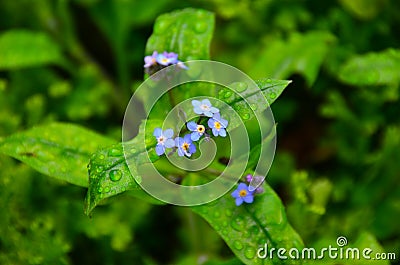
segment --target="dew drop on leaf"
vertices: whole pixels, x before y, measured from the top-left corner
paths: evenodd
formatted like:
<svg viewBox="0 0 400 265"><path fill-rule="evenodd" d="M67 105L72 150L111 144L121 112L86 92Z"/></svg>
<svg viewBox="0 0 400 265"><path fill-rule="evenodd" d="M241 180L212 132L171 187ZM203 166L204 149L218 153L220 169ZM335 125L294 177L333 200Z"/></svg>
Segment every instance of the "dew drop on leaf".
<svg viewBox="0 0 400 265"><path fill-rule="evenodd" d="M237 241L234 241L233 245L236 250L240 250L243 249L243 246L241 242L236 240Z"/></svg>
<svg viewBox="0 0 400 265"><path fill-rule="evenodd" d="M246 90L248 86L247 83L243 82L236 82L232 84L231 87L236 90L236 91L240 93L241 92L245 91Z"/></svg>
<svg viewBox="0 0 400 265"><path fill-rule="evenodd" d="M253 259L256 253L256 250L252 247L246 247L244 251L244 253L245 257L249 259Z"/></svg>
<svg viewBox="0 0 400 265"><path fill-rule="evenodd" d="M216 211L214 213L214 217L217 218L221 217L220 216L220 212Z"/></svg>
<svg viewBox="0 0 400 265"><path fill-rule="evenodd" d="M244 222L242 217L237 217L231 221L231 224L232 228L233 228L238 231L243 231L244 226Z"/></svg>
<svg viewBox="0 0 400 265"><path fill-rule="evenodd" d="M195 25L194 30L198 33L202 33L206 31L208 27L207 23L203 22L197 22Z"/></svg>
<svg viewBox="0 0 400 265"><path fill-rule="evenodd" d="M96 172L100 173L101 172L105 169L104 168L103 166L99 166L96 168Z"/></svg>
<svg viewBox="0 0 400 265"><path fill-rule="evenodd" d="M231 91L226 91L224 94L224 98L228 98L232 96L233 92Z"/></svg>
<svg viewBox="0 0 400 265"><path fill-rule="evenodd" d="M122 155L122 150L118 149L110 149L108 153L109 156L113 157L117 157Z"/></svg>
<svg viewBox="0 0 400 265"><path fill-rule="evenodd" d="M228 216L228 217L232 216L232 211L228 209L228 210L225 211L226 216Z"/></svg>
<svg viewBox="0 0 400 265"><path fill-rule="evenodd" d="M110 180L115 182L120 180L122 177L122 172L119 170L111 170L109 174Z"/></svg>

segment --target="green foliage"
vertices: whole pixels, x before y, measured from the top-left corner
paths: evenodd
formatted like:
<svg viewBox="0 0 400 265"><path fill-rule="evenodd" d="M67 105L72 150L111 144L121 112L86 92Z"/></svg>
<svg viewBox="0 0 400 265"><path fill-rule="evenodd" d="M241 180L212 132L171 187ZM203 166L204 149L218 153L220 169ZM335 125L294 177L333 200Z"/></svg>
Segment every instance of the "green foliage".
<svg viewBox="0 0 400 265"><path fill-rule="evenodd" d="M0 70L8 69L7 70L53 63L59 63L63 60L59 46L45 33L41 32L33 32L25 30L11 30L0 35Z"/></svg>
<svg viewBox="0 0 400 265"><path fill-rule="evenodd" d="M277 246L314 247L318 249L335 244L338 235L346 236L350 247L370 247L375 252L400 253L400 228L396 217L400 215L400 190L398 184L400 138L399 101L399 36L396 31L400 21L399 2L394 0L286 1L271 0L149 1L125 0L43 0L33 4L27 0L0 2L0 212L0 264L177 264L182 265L285 264L289 262L255 259L254 250L270 240ZM180 60L209 59L231 64L254 78L270 77L257 82L273 111L277 125L277 152L265 185L266 193L255 196L255 203L236 207L229 192L218 200L207 205L186 208L163 206L140 189L140 178L128 171L121 144L121 120L133 86L143 81L143 57L154 50L178 52ZM233 94L214 86L188 84L172 93L177 102L204 93L228 102L237 110L250 110L246 124L252 143L260 138L250 109ZM209 172L189 173L175 169L162 158L155 162L156 167L170 177L194 184L214 177L210 172L222 170L228 152L225 141L217 141L218 154ZM311 264L389 264L391 261L341 260L322 259ZM173 106L167 96L152 113L151 126L158 126L162 114ZM154 137L140 134L130 144L145 141L154 162ZM259 155L259 146L253 144L246 172L251 172ZM85 211L88 215L98 204L93 218L88 218L81 209L86 191ZM140 159L145 149L132 153L132 159ZM232 87L241 90L240 84Z"/></svg>
<svg viewBox="0 0 400 265"><path fill-rule="evenodd" d="M146 50L146 54L150 54L154 51L164 52L162 51L177 52L182 60L209 59L209 48L214 28L214 18L213 14L204 10L186 9L184 10L170 13L159 16L156 21L154 26L154 30L147 43Z"/></svg>
<svg viewBox="0 0 400 265"><path fill-rule="evenodd" d="M272 260L268 259L267 262L257 257L257 251L259 247L268 244L268 246L276 248L301 248L303 245L302 240L289 224L286 218L285 210L279 198L273 190L268 185L264 185L265 192L260 196L256 196L254 203L248 206L238 207L232 202L232 198L230 192L214 202L192 208L194 211L207 220L214 229L218 232L239 259L240 258L244 264L280 264L279 260ZM297 262L287 264L301 264Z"/></svg>
<svg viewBox="0 0 400 265"><path fill-rule="evenodd" d="M55 123L49 125L39 126L24 132L15 134L3 140L0 144L0 151L26 163L43 174L60 179L79 186L88 187L87 171L86 167L90 157L99 147L108 145L114 141L79 126L69 124Z"/></svg>

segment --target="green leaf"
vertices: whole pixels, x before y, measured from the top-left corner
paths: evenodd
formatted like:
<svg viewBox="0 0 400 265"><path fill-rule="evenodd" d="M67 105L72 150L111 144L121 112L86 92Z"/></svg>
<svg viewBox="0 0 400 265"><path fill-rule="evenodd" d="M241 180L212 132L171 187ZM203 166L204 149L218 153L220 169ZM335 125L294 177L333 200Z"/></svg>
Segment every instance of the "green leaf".
<svg viewBox="0 0 400 265"><path fill-rule="evenodd" d="M231 88L243 94L242 97L237 94L226 88L219 88L217 98L225 102L231 106L235 111L237 111L243 120L248 120L255 116L254 115L253 111L260 113L267 109L281 94L286 87L293 81L290 80L263 79L255 81L259 88L260 88L261 92L254 92L246 94L241 86L245 85L241 83L234 83ZM254 105L250 106L246 103L246 99L255 102L264 102L263 96L269 104L261 105ZM238 124L230 124L230 130L231 130Z"/></svg>
<svg viewBox="0 0 400 265"><path fill-rule="evenodd" d="M177 53L181 61L200 59L209 59L209 53L210 45L214 28L214 15L210 12L204 10L188 8L186 9L165 14L158 17L155 23L153 33L148 40L146 47L146 55L150 55L154 51L163 52L165 51ZM168 97L171 95L164 95L153 108L153 113L162 113L166 114L171 107L171 102ZM153 98L152 93L158 93L158 91L144 91L139 97L144 102L145 109L153 104L148 104L148 99ZM173 92L174 98L188 98L190 95L185 94L179 95L176 90ZM196 84L188 84L191 88L195 87L202 91L200 82ZM188 91L187 87L180 91ZM150 111L148 108L146 111Z"/></svg>
<svg viewBox="0 0 400 265"><path fill-rule="evenodd" d="M161 15L158 17L155 23L153 33L148 40L146 48L146 54L150 54L154 51L163 52L163 51L174 52L178 54L180 60L209 59L209 48L214 28L214 15L210 12L199 9L188 8Z"/></svg>
<svg viewBox="0 0 400 265"><path fill-rule="evenodd" d="M258 59L252 66L249 72L249 75L256 78L260 78L267 75L273 78L281 79L286 78L295 73L303 74L309 86L313 84L317 77L322 63L330 47L334 42L334 38L329 32L311 32L306 34L292 34L287 41L277 40L268 43L265 49L258 54Z"/></svg>
<svg viewBox="0 0 400 265"><path fill-rule="evenodd" d="M88 180L86 167L90 157L97 149L103 146L110 145L114 141L98 134L76 125L61 123L54 123L52 124L35 127L27 131L14 134L3 140L0 144L0 152L13 157L29 165L38 171L49 176L57 178L79 186L88 187Z"/></svg>
<svg viewBox="0 0 400 265"><path fill-rule="evenodd" d="M62 56L59 47L46 33L23 30L10 30L0 35L0 70L5 69L7 70L12 69L35 66L52 63L57 63L61 61Z"/></svg>
<svg viewBox="0 0 400 265"><path fill-rule="evenodd" d="M353 85L385 85L398 86L400 82L400 50L389 49L378 53L370 53L363 55L357 56L349 60L340 68L339 77L341 81Z"/></svg>
<svg viewBox="0 0 400 265"><path fill-rule="evenodd" d="M290 225L287 220L284 207L281 201L275 192L266 183L264 186L265 192L260 195L256 195L254 199L254 203L247 205L236 206L235 202L230 193L228 193L219 199L206 205L192 207L193 211L197 213L201 216L217 231L234 253L243 263L251 265L258 264L280 264L281 260L262 259L257 256L257 250L267 244L269 248L283 248L287 249L294 248L301 248L303 245L302 240ZM297 260L292 263L284 263L287 264L301 264Z"/></svg>
<svg viewBox="0 0 400 265"><path fill-rule="evenodd" d="M143 122L139 129L139 134L132 140L128 143L119 143L100 150L91 156L88 167L89 177L89 182L88 191L85 200L85 212L88 216L98 204L105 199L127 191L133 196L155 204L161 204L161 202L148 195L139 185L141 178L135 170L134 165L128 167L124 153L124 146L132 146L133 148L128 148L132 151L127 155L129 159L139 159L147 150L136 149L133 147L140 146L140 141L145 141ZM149 120L146 125L151 128L146 130L151 134L156 126L157 127L163 122ZM149 147L154 146L154 142L148 142ZM152 157L154 161L158 159L157 155ZM155 137L147 137L152 139Z"/></svg>

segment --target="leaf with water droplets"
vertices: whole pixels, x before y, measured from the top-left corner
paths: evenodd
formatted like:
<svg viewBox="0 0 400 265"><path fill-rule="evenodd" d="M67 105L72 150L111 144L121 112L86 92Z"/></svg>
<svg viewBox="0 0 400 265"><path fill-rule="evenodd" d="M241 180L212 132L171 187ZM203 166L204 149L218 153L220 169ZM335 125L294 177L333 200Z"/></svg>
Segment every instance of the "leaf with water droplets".
<svg viewBox="0 0 400 265"><path fill-rule="evenodd" d="M287 86L293 81L289 80L283 80L269 79L255 80L255 82L260 90L248 89L249 85L241 82L236 82L230 85L229 88L219 87L218 90L218 94L217 98L231 106L240 116L245 121L253 118L255 113L261 113L270 107L282 93ZM229 129L232 130L240 124L233 122L229 124ZM251 105L250 105L246 102L251 102ZM239 92L235 94L233 91ZM221 112L224 110L221 107ZM268 103L265 102L266 99Z"/></svg>
<svg viewBox="0 0 400 265"><path fill-rule="evenodd" d="M139 185L141 178L137 173L133 163L128 167L125 157L135 160L139 160L142 154L145 154L146 150L137 149L137 146L142 146L138 143L145 141L143 123L139 129L139 134L130 141L124 144L120 143L109 146L93 154L88 165L89 179L89 185L87 194L85 200L85 212L88 216L96 206L102 201L110 197L126 192L131 195L151 203L160 204L161 202L148 195ZM146 132L151 135L155 127L157 127L163 122L159 121L149 120L145 123L148 126ZM148 149L154 148L154 142L148 142ZM158 156L152 156L150 151L150 155L154 160L158 159ZM147 137L146 138L152 139L155 137ZM125 148L126 156L123 153Z"/></svg>
<svg viewBox="0 0 400 265"><path fill-rule="evenodd" d="M150 54L154 51L163 52L165 51L178 53L180 60L209 59L209 48L214 28L214 14L205 10L188 8L161 15L158 17L155 23L153 33L148 40L145 53Z"/></svg>
<svg viewBox="0 0 400 265"><path fill-rule="evenodd" d="M287 249L293 248L302 249L303 243L300 237L288 222L282 202L270 186L264 184L264 193L260 195L256 195L253 203L248 205L246 204L237 207L230 193L228 193L216 201L205 205L192 207L192 210L204 218L216 230L239 259L245 264L253 265L260 264L281 264L281 260L275 258L273 259L264 259L257 257L257 250L267 244L269 249L273 247L277 249L281 247ZM302 264L297 260L284 264ZM214 215L217 211L221 215Z"/></svg>
<svg viewBox="0 0 400 265"><path fill-rule="evenodd" d="M86 167L90 157L97 149L112 144L114 141L82 127L75 125L63 123L54 123L52 124L35 127L29 130L12 135L3 140L0 144L0 152L13 157L27 164L43 174L60 179L79 186L88 187L87 171Z"/></svg>

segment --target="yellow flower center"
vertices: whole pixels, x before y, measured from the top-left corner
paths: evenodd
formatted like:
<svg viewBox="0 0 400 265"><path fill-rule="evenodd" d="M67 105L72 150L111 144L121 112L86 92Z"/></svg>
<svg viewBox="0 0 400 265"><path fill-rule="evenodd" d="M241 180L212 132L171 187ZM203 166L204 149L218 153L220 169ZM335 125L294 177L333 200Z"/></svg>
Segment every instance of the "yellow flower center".
<svg viewBox="0 0 400 265"><path fill-rule="evenodd" d="M218 130L220 130L222 126L221 125L218 121L215 121L214 123L214 127Z"/></svg>
<svg viewBox="0 0 400 265"><path fill-rule="evenodd" d="M185 142L185 143L182 144L182 149L186 151L188 151L189 147L189 144Z"/></svg>
<svg viewBox="0 0 400 265"><path fill-rule="evenodd" d="M202 104L201 107L202 110L208 111L210 108L210 107L204 104Z"/></svg>
<svg viewBox="0 0 400 265"><path fill-rule="evenodd" d="M161 60L163 63L167 63L168 61L168 59L166 58L164 58Z"/></svg>
<svg viewBox="0 0 400 265"><path fill-rule="evenodd" d="M240 190L239 193L240 198L241 197L245 197L247 195L247 191L245 190Z"/></svg>
<svg viewBox="0 0 400 265"><path fill-rule="evenodd" d="M205 127L202 125L198 125L197 128L197 130L199 133L203 133L205 131Z"/></svg>

